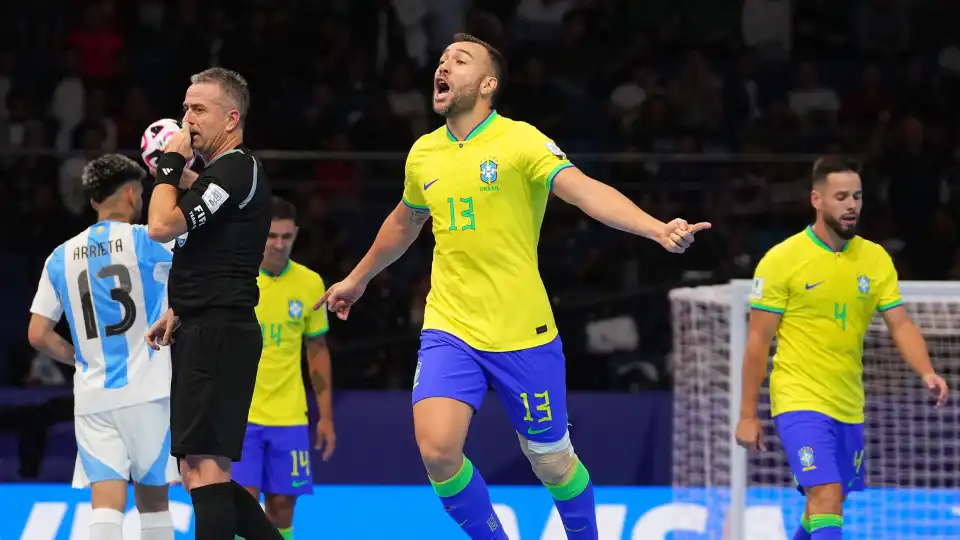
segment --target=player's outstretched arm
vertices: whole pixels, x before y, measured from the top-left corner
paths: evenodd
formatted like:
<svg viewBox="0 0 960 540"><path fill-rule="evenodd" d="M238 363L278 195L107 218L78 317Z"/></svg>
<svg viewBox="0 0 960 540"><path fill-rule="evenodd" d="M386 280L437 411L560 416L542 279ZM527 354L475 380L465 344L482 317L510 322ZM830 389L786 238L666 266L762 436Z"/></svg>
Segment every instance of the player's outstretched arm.
<svg viewBox="0 0 960 540"><path fill-rule="evenodd" d="M32 347L59 362L71 366L75 365L75 347L61 337L54 329L57 322L37 314L32 314L28 328L28 340Z"/></svg>
<svg viewBox="0 0 960 540"><path fill-rule="evenodd" d="M934 370L923 335L911 318L904 307L900 305L881 312L882 316L894 342L906 362L921 378L933 394L937 398L936 407L940 407L946 399L948 392L948 385Z"/></svg>
<svg viewBox="0 0 960 540"><path fill-rule="evenodd" d="M735 436L738 444L750 450L766 451L766 447L763 438L763 431L757 413L760 390L767 373L767 364L771 343L781 320L781 314L753 308L750 313L747 339L742 368L742 390L740 416Z"/></svg>
<svg viewBox="0 0 960 540"><path fill-rule="evenodd" d="M380 229L374 242L364 257L344 280L331 286L314 306L315 311L326 304L329 310L336 313L341 320L346 320L350 308L362 295L368 283L384 269L401 257L417 238L424 224L430 217L428 210L411 207L401 201L386 219Z"/></svg>
<svg viewBox="0 0 960 540"><path fill-rule="evenodd" d="M591 217L610 227L644 237L655 241L669 251L681 254L693 243L695 232L711 228L711 224L706 222L690 225L681 218L665 223L649 215L616 189L608 185L591 178L575 167L569 167L557 173L553 181L553 192L563 200L578 207Z"/></svg>

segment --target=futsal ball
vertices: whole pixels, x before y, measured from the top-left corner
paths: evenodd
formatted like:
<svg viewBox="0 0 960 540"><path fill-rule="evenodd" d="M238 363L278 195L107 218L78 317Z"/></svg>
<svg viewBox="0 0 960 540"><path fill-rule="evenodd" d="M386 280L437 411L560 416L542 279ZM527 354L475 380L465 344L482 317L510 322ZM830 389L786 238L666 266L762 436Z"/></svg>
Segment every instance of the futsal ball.
<svg viewBox="0 0 960 540"><path fill-rule="evenodd" d="M163 153L163 148L169 139L177 132L181 129L179 122L173 119L168 118L159 120L151 124L144 132L141 139L142 158L149 171L152 175L156 175L157 160ZM194 163L195 157L191 157L188 161L186 167L189 169Z"/></svg>

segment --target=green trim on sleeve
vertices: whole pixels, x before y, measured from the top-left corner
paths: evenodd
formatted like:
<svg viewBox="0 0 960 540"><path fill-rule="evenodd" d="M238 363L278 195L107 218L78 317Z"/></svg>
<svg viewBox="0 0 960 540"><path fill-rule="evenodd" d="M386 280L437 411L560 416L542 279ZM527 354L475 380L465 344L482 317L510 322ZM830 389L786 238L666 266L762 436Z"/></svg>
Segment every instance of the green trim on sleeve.
<svg viewBox="0 0 960 540"><path fill-rule="evenodd" d="M414 209L420 210L424 210L429 211L429 206L417 205L410 202L404 197L403 196L402 201L406 206L407 206Z"/></svg>
<svg viewBox="0 0 960 540"><path fill-rule="evenodd" d="M889 310L902 305L903 303L902 299L897 299L897 300L880 306L876 309L881 312Z"/></svg>
<svg viewBox="0 0 960 540"><path fill-rule="evenodd" d="M756 302L751 301L749 304L752 309L769 312L772 313L781 314L785 313L785 309L769 306Z"/></svg>
<svg viewBox="0 0 960 540"><path fill-rule="evenodd" d="M304 336L308 338L314 338L322 336L326 334L329 330L329 328L325 328L325 329L314 332L304 332ZM324 309L326 308L321 308Z"/></svg>
<svg viewBox="0 0 960 540"><path fill-rule="evenodd" d="M565 161L554 168L548 175L546 181L547 186L549 191L552 192L553 182L555 178L561 171L575 166L571 162Z"/></svg>

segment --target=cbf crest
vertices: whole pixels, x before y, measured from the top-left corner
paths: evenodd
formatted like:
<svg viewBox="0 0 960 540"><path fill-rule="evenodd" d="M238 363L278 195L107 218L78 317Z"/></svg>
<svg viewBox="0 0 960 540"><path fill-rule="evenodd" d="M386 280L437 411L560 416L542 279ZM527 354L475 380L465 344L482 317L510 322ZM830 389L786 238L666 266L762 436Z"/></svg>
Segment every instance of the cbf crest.
<svg viewBox="0 0 960 540"><path fill-rule="evenodd" d="M288 314L291 319L298 320L303 317L303 303L300 301L295 299L289 301L288 306Z"/></svg>
<svg viewBox="0 0 960 540"><path fill-rule="evenodd" d="M857 275L857 282L858 292L862 295L868 295L870 290L870 279L865 275Z"/></svg>
<svg viewBox="0 0 960 540"><path fill-rule="evenodd" d="M814 463L814 453L813 449L807 446L803 446L798 452L798 456L804 471L811 470L815 468Z"/></svg>
<svg viewBox="0 0 960 540"><path fill-rule="evenodd" d="M499 165L495 159L485 159L480 165L480 180L485 185L480 188L481 191L499 191L499 186L494 184L498 181L498 171Z"/></svg>

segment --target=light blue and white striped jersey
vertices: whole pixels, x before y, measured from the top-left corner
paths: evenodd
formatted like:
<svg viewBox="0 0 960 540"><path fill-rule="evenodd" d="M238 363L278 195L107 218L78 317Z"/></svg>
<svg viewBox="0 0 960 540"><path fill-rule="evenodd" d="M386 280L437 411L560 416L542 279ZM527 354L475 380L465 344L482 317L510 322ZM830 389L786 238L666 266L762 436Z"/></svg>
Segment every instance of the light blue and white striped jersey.
<svg viewBox="0 0 960 540"><path fill-rule="evenodd" d="M170 247L150 240L145 226L103 220L57 247L46 261L31 309L32 313L57 321L66 314L76 352L76 372L74 378L75 414L90 414L169 397L171 370L169 347L154 351L146 346L144 334L167 309L166 283L172 258Z"/></svg>

